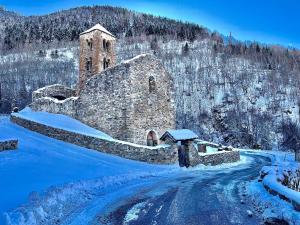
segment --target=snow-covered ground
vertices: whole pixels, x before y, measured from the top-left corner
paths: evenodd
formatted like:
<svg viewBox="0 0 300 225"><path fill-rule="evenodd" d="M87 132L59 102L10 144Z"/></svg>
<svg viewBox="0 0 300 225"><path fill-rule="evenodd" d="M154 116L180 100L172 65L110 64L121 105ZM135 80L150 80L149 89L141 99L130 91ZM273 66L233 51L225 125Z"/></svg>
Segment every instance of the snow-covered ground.
<svg viewBox="0 0 300 225"><path fill-rule="evenodd" d="M100 131L86 125L77 120L65 115L60 114L56 114L45 112L32 111L29 107L27 107L21 111L17 113L13 113L15 116L29 120L46 125L57 128L77 133L84 134L89 136L98 137L104 139L113 139L110 136Z"/></svg>
<svg viewBox="0 0 300 225"><path fill-rule="evenodd" d="M207 172L217 170L228 173L235 169L251 165L250 157L241 157L241 162L213 167L200 166L193 168L180 168L176 165L165 166L161 165L153 165L134 161L90 150L60 141L30 131L10 122L8 116L0 116L0 139L18 138L20 147L15 151L0 152L0 224L7 220L8 224L50 224L59 223L69 224L70 215L75 216L77 221L83 221L89 215L93 215L98 211L99 207L115 199L121 198L124 194L131 194L152 183L163 182L165 178L169 178L184 173L190 174L197 170L203 171L201 176L205 177ZM282 215L290 221L300 221L300 215L294 210L290 204L267 193L260 182L250 182L248 192L252 195L262 208L266 206L263 211L267 216L271 213ZM53 118L46 113L36 113L33 117L29 110L25 110L18 116L61 128L93 135L105 136L105 134L64 116ZM276 152L260 152L255 153L268 156L278 163L288 159L292 159L293 155Z"/></svg>
<svg viewBox="0 0 300 225"><path fill-rule="evenodd" d="M53 222L73 213L86 204L96 195L106 195L115 190L114 199L124 192L118 190L126 189L128 193L149 183L168 177L177 173L184 173L196 170L218 170L247 163L246 157L239 163L223 165L218 167L209 167L201 166L190 169L180 168L176 165L153 165L126 159L90 150L47 137L28 130L10 122L8 116L0 116L0 139L18 138L20 147L14 152L0 152L0 197L1 201L0 208L0 225L6 220L11 224L53 224ZM106 135L79 122L63 115L55 115L55 119L51 114L43 112L32 113L27 109L18 114L19 116L49 125L64 129L102 137ZM103 201L111 201L111 199L103 199Z"/></svg>
<svg viewBox="0 0 300 225"><path fill-rule="evenodd" d="M166 173L179 169L176 165L172 166L154 165L128 160L118 157L90 150L50 138L28 130L21 127L10 122L8 117L1 116L0 119L0 139L18 138L19 142L19 148L15 151L0 152L0 224L4 224L5 212L10 212L7 216L18 224L31 220L36 216L46 218L48 212L42 206L55 207L56 213L61 213L65 210L72 210L67 208L60 209L65 201L69 201L71 197L77 201L72 204L83 204L89 197L84 198L82 190L86 190L87 193L92 194L88 191L95 191L131 181L137 180L142 177ZM41 207L33 207L31 212L27 207L26 213L20 214L26 206L20 207L19 206L25 203ZM11 211L18 206L18 210ZM75 125L82 130L79 124Z"/></svg>
<svg viewBox="0 0 300 225"><path fill-rule="evenodd" d="M298 203L300 202L300 192L292 190L281 184L283 174L287 171L294 171L300 168L300 163L295 162L295 157L293 153L289 153L276 151L265 151L247 150L248 152L250 151L254 154L264 155L270 158L272 162L272 166L265 166L260 172L264 174L264 178L261 181L255 180L251 182L247 185L247 191L252 200L265 219L270 218L274 218L283 219L288 222L292 225L300 225L300 212L295 210L292 204L280 198L278 195L274 196L269 193L265 188L264 185L269 187L273 190Z"/></svg>

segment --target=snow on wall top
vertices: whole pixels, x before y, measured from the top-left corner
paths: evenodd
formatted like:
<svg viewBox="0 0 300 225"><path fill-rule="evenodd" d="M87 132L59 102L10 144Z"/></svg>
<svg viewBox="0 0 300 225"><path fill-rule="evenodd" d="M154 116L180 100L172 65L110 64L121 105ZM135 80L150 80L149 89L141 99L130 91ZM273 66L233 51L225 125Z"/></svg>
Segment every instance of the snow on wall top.
<svg viewBox="0 0 300 225"><path fill-rule="evenodd" d="M22 118L29 120L49 126L77 133L104 139L109 139L109 140L113 139L112 137L100 131L86 125L68 116L60 114L56 114L45 112L38 111L40 112L33 111L28 107L17 113L13 113L13 115Z"/></svg>
<svg viewBox="0 0 300 225"><path fill-rule="evenodd" d="M133 58L122 61L121 63L126 63L124 64L129 63L130 63L135 61L141 58L146 57L148 56L153 57L153 55L145 53L146 54L141 54L134 57Z"/></svg>
<svg viewBox="0 0 300 225"><path fill-rule="evenodd" d="M163 136L162 134L161 140L163 140L168 136L172 138L175 141L187 140L199 138L197 137L199 136L192 131L187 129L180 129L178 130L167 130L165 134Z"/></svg>
<svg viewBox="0 0 300 225"><path fill-rule="evenodd" d="M103 26L98 23L99 24L97 24L91 28L79 34L82 35L88 33L94 30L98 30L107 34L113 37L115 36L108 31Z"/></svg>

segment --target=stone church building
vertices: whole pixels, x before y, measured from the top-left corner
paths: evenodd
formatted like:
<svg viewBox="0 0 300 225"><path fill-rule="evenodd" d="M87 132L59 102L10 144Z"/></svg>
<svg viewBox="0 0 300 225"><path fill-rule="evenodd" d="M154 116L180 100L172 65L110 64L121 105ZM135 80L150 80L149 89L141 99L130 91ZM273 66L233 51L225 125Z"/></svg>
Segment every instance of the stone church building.
<svg viewBox="0 0 300 225"><path fill-rule="evenodd" d="M33 110L64 114L71 116L79 120L112 136L113 138L138 144L153 146L159 144L159 139L168 129L175 129L175 112L174 103L172 95L172 81L171 76L167 73L162 64L157 58L149 54L140 55L116 65L115 52L116 39L112 34L99 24L86 31L80 34L80 52L79 75L79 82L76 90L60 85L52 85L39 89L33 93L33 101L30 106Z"/></svg>

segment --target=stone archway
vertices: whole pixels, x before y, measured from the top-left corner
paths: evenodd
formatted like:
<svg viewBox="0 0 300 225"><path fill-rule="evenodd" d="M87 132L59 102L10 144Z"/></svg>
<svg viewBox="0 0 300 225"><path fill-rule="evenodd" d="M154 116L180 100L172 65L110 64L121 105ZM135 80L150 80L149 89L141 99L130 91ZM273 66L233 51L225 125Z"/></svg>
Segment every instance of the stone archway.
<svg viewBox="0 0 300 225"><path fill-rule="evenodd" d="M147 146L157 146L158 144L158 140L157 135L154 131L150 131L147 135Z"/></svg>

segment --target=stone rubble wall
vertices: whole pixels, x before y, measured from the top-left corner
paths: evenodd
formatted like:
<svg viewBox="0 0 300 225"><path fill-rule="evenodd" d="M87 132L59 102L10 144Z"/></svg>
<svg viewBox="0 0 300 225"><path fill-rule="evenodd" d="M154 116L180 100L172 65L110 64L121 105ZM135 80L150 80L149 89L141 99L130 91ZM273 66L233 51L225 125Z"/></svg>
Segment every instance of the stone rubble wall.
<svg viewBox="0 0 300 225"><path fill-rule="evenodd" d="M18 140L13 139L11 140L0 140L0 152L6 150L13 150L17 148L18 146Z"/></svg>
<svg viewBox="0 0 300 225"><path fill-rule="evenodd" d="M116 57L115 48L116 42L115 38L105 33L98 30L94 30L94 31L80 35L80 48L79 69L79 73L78 94L84 88L86 81L94 75L100 73L105 69L103 68L104 58L111 60L110 61L110 66L114 66L116 62ZM92 70L87 72L86 68L86 60L92 57ZM110 47L109 51L105 50L103 44L104 39L110 43ZM92 38L93 47L91 51L87 43L87 40L91 40Z"/></svg>
<svg viewBox="0 0 300 225"><path fill-rule="evenodd" d="M34 102L38 99L45 97L60 96L64 96L65 98L69 98L76 95L76 90L59 84L55 84L53 85L45 86L45 87L38 89L32 93L32 102Z"/></svg>
<svg viewBox="0 0 300 225"><path fill-rule="evenodd" d="M167 73L162 64L156 57L148 54L144 54L123 62L117 65L107 69L100 73L95 75L88 80L78 96L79 97L69 97L75 95L75 90L59 85L52 85L39 89L33 93L33 101L29 106L35 111L44 111L52 113L63 114L70 116L88 125L104 132L117 139L141 145L147 145L147 136L150 131L154 131L158 139L167 129L175 129L176 125L175 120L175 111L172 93L172 80L170 74ZM59 100L52 97L56 95L68 97L66 100ZM150 78L154 80L154 89L150 91Z"/></svg>
<svg viewBox="0 0 300 225"><path fill-rule="evenodd" d="M235 150L231 151L221 151L214 153L200 153L199 154L197 145L195 145L195 141L190 141L188 142L189 160L189 165L191 166L195 166L199 164L208 165L209 165L213 166L225 163L229 163L236 162L240 160L240 152ZM197 139L196 142L197 144Z"/></svg>
<svg viewBox="0 0 300 225"><path fill-rule="evenodd" d="M231 163L236 162L240 160L240 153L241 152L233 150L235 151L222 151L214 153L202 155L199 155L192 157L191 164L193 166L198 165L196 164L211 165L213 166L218 165L224 163Z"/></svg>
<svg viewBox="0 0 300 225"><path fill-rule="evenodd" d="M75 97L76 93L76 90L62 85L56 84L48 86L39 89L33 92L32 97L32 102L29 106L32 110L37 111L45 111L51 113L64 114L73 117L77 116L76 115L76 104L78 97ZM65 98L67 99L60 100L54 97L56 96L60 96Z"/></svg>
<svg viewBox="0 0 300 225"><path fill-rule="evenodd" d="M103 139L89 136L81 134L52 127L32 121L21 118L14 115L10 116L11 121L23 127L36 132L40 133L49 137L71 143L76 145L106 153L112 154L129 159L142 161L150 163L163 164L168 164L175 163L178 158L177 153L177 149L169 145L158 146L154 147L143 146L130 143L113 139Z"/></svg>
<svg viewBox="0 0 300 225"><path fill-rule="evenodd" d="M123 62L113 67L106 69L103 72L92 77L87 81L85 86L82 90L78 99L77 112L77 119L90 126L103 131L113 137L122 140L143 145L145 145L149 131L154 131L158 138L168 129L173 129L176 127L175 118L175 109L171 90L172 84L171 76L165 70L161 62L155 57L149 54L145 54ZM150 91L150 78L154 79L155 83L154 91Z"/></svg>
<svg viewBox="0 0 300 225"><path fill-rule="evenodd" d="M62 114L70 116L74 118L76 117L76 111L77 97L71 97L64 100L60 101L56 99L48 97L43 97L37 99L29 105L30 108L35 111L43 111L51 113Z"/></svg>

